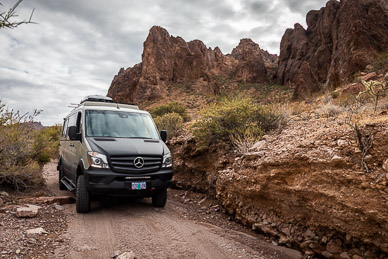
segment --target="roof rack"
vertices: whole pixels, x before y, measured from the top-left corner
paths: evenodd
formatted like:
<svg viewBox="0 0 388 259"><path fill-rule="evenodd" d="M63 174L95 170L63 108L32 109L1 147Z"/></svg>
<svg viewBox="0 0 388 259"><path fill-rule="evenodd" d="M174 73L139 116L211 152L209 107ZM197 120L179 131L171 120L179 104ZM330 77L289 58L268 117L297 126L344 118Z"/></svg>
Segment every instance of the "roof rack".
<svg viewBox="0 0 388 259"><path fill-rule="evenodd" d="M88 95L90 96L86 96L80 103L81 104L87 101L99 102L112 103L113 103L113 99L112 98L100 95Z"/></svg>

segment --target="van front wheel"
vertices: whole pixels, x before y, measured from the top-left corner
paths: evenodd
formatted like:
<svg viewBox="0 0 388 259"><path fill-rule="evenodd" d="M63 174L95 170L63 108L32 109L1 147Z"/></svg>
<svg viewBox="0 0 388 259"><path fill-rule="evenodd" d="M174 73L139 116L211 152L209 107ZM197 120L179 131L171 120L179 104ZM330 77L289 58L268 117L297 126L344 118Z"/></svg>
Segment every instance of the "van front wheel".
<svg viewBox="0 0 388 259"><path fill-rule="evenodd" d="M77 178L76 195L76 209L77 213L86 213L89 211L90 205L90 196L88 190L87 191L85 180L83 175L81 175Z"/></svg>
<svg viewBox="0 0 388 259"><path fill-rule="evenodd" d="M166 203L167 199L167 189L165 188L163 188L159 190L152 196L152 202L153 206L158 207L164 207Z"/></svg>

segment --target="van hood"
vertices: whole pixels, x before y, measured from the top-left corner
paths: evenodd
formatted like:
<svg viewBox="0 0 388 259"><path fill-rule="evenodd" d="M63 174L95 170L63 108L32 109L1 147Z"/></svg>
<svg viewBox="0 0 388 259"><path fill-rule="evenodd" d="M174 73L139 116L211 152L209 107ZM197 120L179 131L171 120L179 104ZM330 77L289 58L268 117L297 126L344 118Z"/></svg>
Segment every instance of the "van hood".
<svg viewBox="0 0 388 259"><path fill-rule="evenodd" d="M163 141L155 139L146 139L124 138L114 138L92 137L88 137L87 140L92 150L106 155L113 156L130 156L134 155L157 156L162 156L170 152L169 150Z"/></svg>

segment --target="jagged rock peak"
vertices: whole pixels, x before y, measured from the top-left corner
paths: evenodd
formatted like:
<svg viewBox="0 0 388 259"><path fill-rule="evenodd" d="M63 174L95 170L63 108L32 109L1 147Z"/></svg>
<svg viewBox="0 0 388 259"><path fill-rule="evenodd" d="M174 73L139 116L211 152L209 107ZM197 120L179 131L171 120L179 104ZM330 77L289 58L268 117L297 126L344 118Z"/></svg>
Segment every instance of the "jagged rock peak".
<svg viewBox="0 0 388 259"><path fill-rule="evenodd" d="M312 10L306 15L307 29L303 28L300 24L295 24L294 29L287 29L281 40L279 61L278 78L279 83L306 90L306 93L297 89L295 93L304 93L304 95L317 90L316 86L320 83L330 87L335 87L351 78L355 74L373 62L380 54L388 49L388 7L387 0L344 0L340 2L331 0L319 10ZM313 89L307 85L299 85L300 81L299 71L303 62L303 74L312 74L305 82L313 83Z"/></svg>
<svg viewBox="0 0 388 259"><path fill-rule="evenodd" d="M260 49L258 44L249 39L242 39L239 45L233 51L232 55L224 55L218 47L213 50L209 48L200 40L194 40L187 42L179 36L175 37L170 35L167 30L159 26L153 26L150 30L146 40L143 45L142 62L134 67L125 70L120 69L119 74L114 77L107 95L118 101L140 103L154 99L160 99L167 95L168 85L183 82L190 85L196 85L195 91L204 92L208 94L213 94L218 92L220 86L215 77L221 77L233 79L237 81L253 83L266 82L267 78L267 69L263 58L273 60L273 56L267 52ZM234 74L234 78L229 77ZM273 78L272 74L268 78Z"/></svg>

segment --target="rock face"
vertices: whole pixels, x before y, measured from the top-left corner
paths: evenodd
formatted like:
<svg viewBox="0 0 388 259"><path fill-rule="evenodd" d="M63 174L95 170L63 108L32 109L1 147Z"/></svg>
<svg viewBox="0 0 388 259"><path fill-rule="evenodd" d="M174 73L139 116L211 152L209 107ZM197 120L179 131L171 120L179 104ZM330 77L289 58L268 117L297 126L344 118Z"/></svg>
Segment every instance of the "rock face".
<svg viewBox="0 0 388 259"><path fill-rule="evenodd" d="M244 83L262 82L266 82L266 69L265 65L264 60L261 54L262 51L257 44L250 39L242 39L237 47L232 50L231 56L235 58L239 63L236 68L235 73L235 79Z"/></svg>
<svg viewBox="0 0 388 259"><path fill-rule="evenodd" d="M276 55L272 55L260 49L258 45L249 39L242 39L239 46L234 49L232 55L224 55L218 47L214 49L207 48L204 43L198 40L186 42L180 37L170 36L166 30L157 26L155 26L150 29L149 35L144 43L144 47L141 63L125 70L122 68L114 78L108 92L108 96L112 97L116 101L141 103L150 100L161 98L167 94L168 85L172 83L189 83L194 84L197 82L210 94L218 93L219 86L215 77L231 78L245 83L259 83L266 82L266 67L273 67L276 61Z"/></svg>
<svg viewBox="0 0 388 259"><path fill-rule="evenodd" d="M312 10L306 15L307 31L299 24L295 24L294 29L287 29L281 40L279 61L278 80L279 84L285 84L296 88L295 98L319 90L319 83L325 83L329 87L336 87L350 78L357 72L363 70L369 64L373 63L377 56L388 49L388 9L386 0L369 1L365 0L343 0L339 2L331 0L325 6L318 11ZM301 77L305 78L305 82L299 82Z"/></svg>

